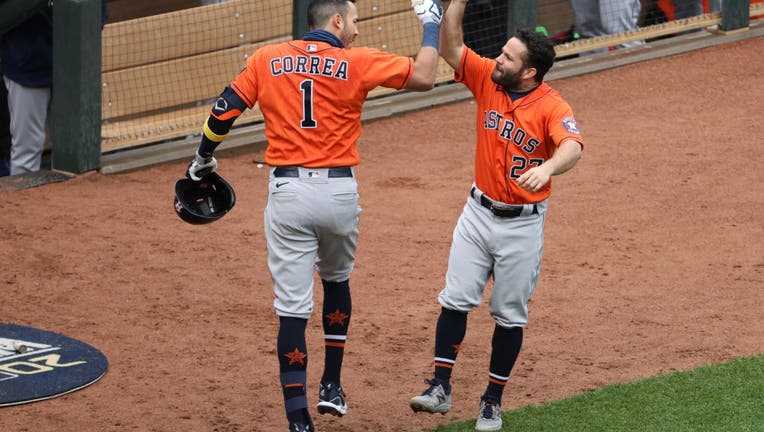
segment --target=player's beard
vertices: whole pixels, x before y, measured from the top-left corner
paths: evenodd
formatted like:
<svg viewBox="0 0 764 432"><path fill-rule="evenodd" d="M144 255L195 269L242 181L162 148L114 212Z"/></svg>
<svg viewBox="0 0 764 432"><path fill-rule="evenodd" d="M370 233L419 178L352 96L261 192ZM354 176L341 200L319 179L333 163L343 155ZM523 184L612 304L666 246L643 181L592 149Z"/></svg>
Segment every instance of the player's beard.
<svg viewBox="0 0 764 432"><path fill-rule="evenodd" d="M514 73L509 73L500 71L496 66L493 72L492 71L491 77L492 81L510 91L518 91L522 82L522 75L525 70L522 69Z"/></svg>
<svg viewBox="0 0 764 432"><path fill-rule="evenodd" d="M342 42L345 48L350 48L350 47L353 43L355 38L355 34L353 31L349 31L349 29L347 25L345 25L344 29L340 32L339 38Z"/></svg>

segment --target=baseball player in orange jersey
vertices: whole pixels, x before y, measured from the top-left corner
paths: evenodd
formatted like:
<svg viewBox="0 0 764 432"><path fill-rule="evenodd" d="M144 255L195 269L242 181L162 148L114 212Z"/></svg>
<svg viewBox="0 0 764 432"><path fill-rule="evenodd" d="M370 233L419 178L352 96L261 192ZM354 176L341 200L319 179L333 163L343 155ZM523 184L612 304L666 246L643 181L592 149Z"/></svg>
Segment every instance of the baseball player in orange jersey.
<svg viewBox="0 0 764 432"><path fill-rule="evenodd" d="M553 64L555 53L551 42L538 33L522 29L503 46L501 54L495 59L482 58L464 44L461 25L467 0L452 0L444 16L440 38L440 54L455 69L455 80L464 83L473 93L477 106L477 141L474 182L469 192L466 204L454 230L445 285L438 297L441 308L435 335L434 377L426 381L429 386L423 393L411 399L410 406L415 412L446 413L451 409L451 375L466 329L468 312L481 304L484 288L492 276L494 282L488 308L495 321L487 386L481 398L476 431L500 430L502 426L501 409L502 394L521 347L523 331L528 319L527 302L538 280L543 244L543 229L552 176L564 173L574 166L581 154L583 142L570 107L555 90L542 81Z"/></svg>
<svg viewBox="0 0 764 432"><path fill-rule="evenodd" d="M422 46L415 59L364 47L349 48L358 35L357 25L358 13L354 0L313 0L308 7L309 32L302 39L259 48L248 60L246 67L221 94L204 125L202 141L186 175L197 181L218 166L212 152L225 138L235 120L243 110L258 103L265 119L265 132L268 142L264 160L270 165L269 195L264 217L269 269L273 280L275 296L274 307L280 322L277 344L280 378L290 432L314 431L305 388L308 357L305 335L306 324L313 311L313 273L314 267L322 281L324 295L322 317L325 340L325 363L319 389L318 413L344 416L347 410L340 374L351 311L349 278L353 268L360 211L354 167L359 161L357 142L361 132L361 111L368 92L378 86L423 91L433 87L437 70L439 26L443 12L437 0L412 0L412 7L424 25Z"/></svg>

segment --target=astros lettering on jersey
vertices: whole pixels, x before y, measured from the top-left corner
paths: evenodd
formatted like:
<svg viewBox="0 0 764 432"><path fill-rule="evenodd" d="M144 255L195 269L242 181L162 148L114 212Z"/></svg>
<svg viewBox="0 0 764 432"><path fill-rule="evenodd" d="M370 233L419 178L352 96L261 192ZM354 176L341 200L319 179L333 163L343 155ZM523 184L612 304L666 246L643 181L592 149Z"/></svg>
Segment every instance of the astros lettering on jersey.
<svg viewBox="0 0 764 432"><path fill-rule="evenodd" d="M571 107L562 98L559 93L543 82L529 94L513 102L502 87L491 80L490 76L496 65L496 60L481 57L469 48L465 46L459 69L455 71L455 81L464 83L474 94L477 107L476 129L477 133L477 145L475 163L475 182L477 187L494 200L512 204L538 203L548 198L551 192L551 180L537 192L526 191L516 183L516 179L529 168L540 165L552 156L558 145L566 139L573 139L583 145L583 140L577 127ZM538 122L540 116L544 121Z"/></svg>

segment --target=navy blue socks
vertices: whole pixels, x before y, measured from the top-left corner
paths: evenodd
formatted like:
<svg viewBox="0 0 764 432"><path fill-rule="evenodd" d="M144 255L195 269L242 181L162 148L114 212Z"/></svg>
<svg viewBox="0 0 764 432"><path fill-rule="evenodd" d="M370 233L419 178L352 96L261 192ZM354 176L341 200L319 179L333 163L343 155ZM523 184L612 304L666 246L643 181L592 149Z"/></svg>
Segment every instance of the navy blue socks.
<svg viewBox="0 0 764 432"><path fill-rule="evenodd" d="M280 324L277 342L277 352L279 363L280 377L287 417L290 422L307 420L309 416L307 409L307 399L305 390L307 365L308 361L305 334L307 319L287 317L280 317Z"/></svg>
<svg viewBox="0 0 764 432"><path fill-rule="evenodd" d="M491 400L500 405L504 389L508 381L510 373L513 368L521 348L523 337L523 327L517 327L506 328L496 325L492 339L492 350L488 382L483 398Z"/></svg>
<svg viewBox="0 0 764 432"><path fill-rule="evenodd" d="M435 378L443 384L447 393L450 393L450 381L452 370L455 364L456 358L465 335L467 324L467 313L442 308L441 313L438 319L436 330L435 349L435 369L434 374Z"/></svg>
<svg viewBox="0 0 764 432"><path fill-rule="evenodd" d="M341 369L344 356L344 349L351 315L352 307L349 285L349 281L333 282L322 280L324 291L324 299L322 313L322 323L324 332L325 348L325 359L324 370L321 381L322 383L333 382L340 386Z"/></svg>

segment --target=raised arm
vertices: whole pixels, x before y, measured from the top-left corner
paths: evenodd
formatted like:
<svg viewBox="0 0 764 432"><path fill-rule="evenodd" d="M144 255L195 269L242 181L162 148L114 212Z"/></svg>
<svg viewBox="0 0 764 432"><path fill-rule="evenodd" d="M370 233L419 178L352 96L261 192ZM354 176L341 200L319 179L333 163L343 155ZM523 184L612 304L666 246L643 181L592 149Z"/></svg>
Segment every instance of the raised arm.
<svg viewBox="0 0 764 432"><path fill-rule="evenodd" d="M452 68L457 69L464 49L463 33L462 24L466 5L469 0L451 0L447 5L447 9L444 15L440 30L440 54L444 59Z"/></svg>
<svg viewBox="0 0 764 432"><path fill-rule="evenodd" d="M418 91L428 90L433 88L436 78L438 62L439 28L443 13L439 0L412 0L412 6L417 16L423 22L423 35L422 46L416 57L414 64L414 69L411 78L406 86L406 89Z"/></svg>

